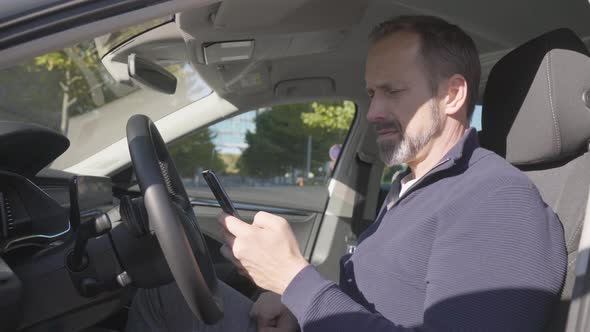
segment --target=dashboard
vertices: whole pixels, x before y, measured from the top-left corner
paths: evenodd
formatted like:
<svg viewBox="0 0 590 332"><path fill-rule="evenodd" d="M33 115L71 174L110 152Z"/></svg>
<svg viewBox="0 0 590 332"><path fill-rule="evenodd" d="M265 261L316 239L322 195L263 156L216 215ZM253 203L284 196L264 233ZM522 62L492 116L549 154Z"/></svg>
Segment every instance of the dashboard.
<svg viewBox="0 0 590 332"><path fill-rule="evenodd" d="M26 123L0 121L0 154L12 157L0 159L0 331L75 331L112 314L129 302L132 290L116 283L117 276L125 271L111 235L117 233L122 242L128 243L126 227L120 227L119 202L113 193L111 178L79 175L50 169L46 167L69 147L69 142L66 137L49 129ZM84 230L96 220L107 221L108 228L103 232L84 237ZM76 251L81 260L80 268L73 268L70 259Z"/></svg>
<svg viewBox="0 0 590 332"><path fill-rule="evenodd" d="M123 312L137 288L152 288L172 282L173 277L149 221L141 193L132 189L134 180L132 169L122 171L113 178L75 174L51 169L49 165L68 148L69 142L66 137L52 130L29 123L0 121L0 154L11 158L0 158L0 332L80 331ZM229 277L234 273L234 269L225 269ZM218 248L219 243L207 243Z"/></svg>
<svg viewBox="0 0 590 332"><path fill-rule="evenodd" d="M85 297L79 287L84 279L93 280L113 279L123 271L108 235L101 236L88 243L87 250L93 267L82 272L72 271L64 258L72 254L76 241L76 230L80 225L80 220L105 212L116 224L119 220L117 201L112 192L112 185L109 178L81 176L55 171L30 179L14 173L0 171L0 274L0 327L11 326L15 329L41 328L43 321L53 325L56 321L72 321L66 313L86 305L110 299L114 301L111 306L111 310L121 305L118 292L107 292Z"/></svg>
<svg viewBox="0 0 590 332"><path fill-rule="evenodd" d="M81 176L53 171L53 177L37 177L31 180L17 174L0 171L0 255L16 249L28 246L40 246L40 243L49 243L63 236L79 226L80 220L86 216L111 209L115 204L113 196L111 180L107 177Z"/></svg>

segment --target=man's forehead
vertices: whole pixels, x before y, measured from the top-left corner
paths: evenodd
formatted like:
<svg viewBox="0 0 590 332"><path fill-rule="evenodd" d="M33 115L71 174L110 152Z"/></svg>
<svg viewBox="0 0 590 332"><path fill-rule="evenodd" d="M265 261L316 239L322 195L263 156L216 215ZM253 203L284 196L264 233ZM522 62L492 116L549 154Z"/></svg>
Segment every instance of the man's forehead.
<svg viewBox="0 0 590 332"><path fill-rule="evenodd" d="M417 72L412 63L401 63L398 61L380 61L372 64L368 63L365 74L365 81L366 87L376 88L393 89L401 88L408 84L408 80L412 80L413 76L417 75Z"/></svg>
<svg viewBox="0 0 590 332"><path fill-rule="evenodd" d="M419 56L419 39L417 34L408 32L396 32L380 40L373 45L368 52L365 77L366 85L373 87L386 87L391 88L396 86L403 85L408 78L407 75L414 76L420 64L417 60Z"/></svg>

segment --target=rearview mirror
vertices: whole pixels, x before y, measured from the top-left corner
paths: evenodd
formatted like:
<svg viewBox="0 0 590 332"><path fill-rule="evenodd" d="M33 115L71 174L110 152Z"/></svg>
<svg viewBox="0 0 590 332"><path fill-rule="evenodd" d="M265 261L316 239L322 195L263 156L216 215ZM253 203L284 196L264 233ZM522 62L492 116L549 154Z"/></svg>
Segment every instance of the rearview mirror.
<svg viewBox="0 0 590 332"><path fill-rule="evenodd" d="M140 57L133 53L128 56L128 72L129 76L134 82L146 87L162 93L173 95L176 89L177 81L176 77L161 66L149 60Z"/></svg>

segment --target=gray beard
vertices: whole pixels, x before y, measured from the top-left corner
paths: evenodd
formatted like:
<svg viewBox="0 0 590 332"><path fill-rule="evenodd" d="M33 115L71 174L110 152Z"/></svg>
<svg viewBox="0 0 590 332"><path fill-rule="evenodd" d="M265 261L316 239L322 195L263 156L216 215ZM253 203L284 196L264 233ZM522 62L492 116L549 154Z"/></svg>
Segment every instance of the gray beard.
<svg viewBox="0 0 590 332"><path fill-rule="evenodd" d="M396 142L392 140L382 141L378 143L379 147L379 153L382 160L386 165L390 166L403 163L414 158L420 150L430 142L432 138L440 134L443 126L441 117L438 111L438 108L433 105L431 114L432 116L432 125L429 129L414 136L407 135L400 130L401 140L402 141Z"/></svg>

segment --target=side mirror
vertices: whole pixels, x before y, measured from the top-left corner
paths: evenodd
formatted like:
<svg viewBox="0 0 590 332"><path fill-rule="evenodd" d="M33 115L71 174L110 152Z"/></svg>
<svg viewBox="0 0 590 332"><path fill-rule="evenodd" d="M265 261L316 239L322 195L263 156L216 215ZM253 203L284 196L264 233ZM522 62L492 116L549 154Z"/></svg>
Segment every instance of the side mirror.
<svg viewBox="0 0 590 332"><path fill-rule="evenodd" d="M177 81L176 77L161 66L151 61L140 57L133 53L128 56L128 60L127 64L129 77L136 83L142 86L167 94L173 95L176 91Z"/></svg>

